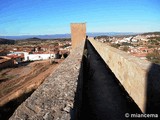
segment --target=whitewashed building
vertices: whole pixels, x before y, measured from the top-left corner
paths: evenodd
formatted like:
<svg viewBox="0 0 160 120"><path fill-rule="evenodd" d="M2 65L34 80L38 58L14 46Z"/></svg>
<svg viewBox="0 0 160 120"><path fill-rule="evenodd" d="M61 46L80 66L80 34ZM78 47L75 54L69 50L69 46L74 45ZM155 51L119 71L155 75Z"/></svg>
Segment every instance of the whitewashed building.
<svg viewBox="0 0 160 120"><path fill-rule="evenodd" d="M55 58L55 54L28 54L27 59L29 61L43 60L46 60L52 58L52 59Z"/></svg>

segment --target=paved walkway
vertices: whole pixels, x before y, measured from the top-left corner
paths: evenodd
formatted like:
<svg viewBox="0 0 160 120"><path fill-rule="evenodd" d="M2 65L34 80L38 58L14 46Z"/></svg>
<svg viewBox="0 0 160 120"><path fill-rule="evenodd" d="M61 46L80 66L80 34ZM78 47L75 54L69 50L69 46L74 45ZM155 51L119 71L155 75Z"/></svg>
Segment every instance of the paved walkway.
<svg viewBox="0 0 160 120"><path fill-rule="evenodd" d="M84 71L84 80L83 99L83 104L81 118L83 120L123 120L128 119L125 117L125 113L141 113L140 109L137 106L128 95L114 75L98 54L94 49L90 43L88 42L87 44L88 56L84 61L85 70Z"/></svg>

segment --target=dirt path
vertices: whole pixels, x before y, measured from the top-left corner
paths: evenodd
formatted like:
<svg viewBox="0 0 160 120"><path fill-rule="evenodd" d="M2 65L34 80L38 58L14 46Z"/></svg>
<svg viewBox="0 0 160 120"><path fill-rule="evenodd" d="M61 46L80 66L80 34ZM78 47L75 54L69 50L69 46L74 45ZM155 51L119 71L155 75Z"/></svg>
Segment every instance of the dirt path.
<svg viewBox="0 0 160 120"><path fill-rule="evenodd" d="M58 64L54 64L50 65L49 62L50 61L38 61L30 65L25 66L19 69L16 69L15 72L13 68L13 70L8 70L9 73L15 74L19 74L18 71L20 72L21 70L21 73L17 79L17 75L15 78L5 81L0 84L0 93L1 91L0 98L0 106L1 106L7 103L12 100L17 98L22 95L22 94L27 93L38 88L38 87L51 73L55 71L58 66L63 60L60 60Z"/></svg>

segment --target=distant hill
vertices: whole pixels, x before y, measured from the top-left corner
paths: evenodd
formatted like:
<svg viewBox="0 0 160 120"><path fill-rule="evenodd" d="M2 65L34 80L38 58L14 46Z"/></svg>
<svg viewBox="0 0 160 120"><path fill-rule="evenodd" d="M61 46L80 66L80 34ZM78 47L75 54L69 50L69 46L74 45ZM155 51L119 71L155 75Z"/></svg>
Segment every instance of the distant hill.
<svg viewBox="0 0 160 120"><path fill-rule="evenodd" d="M25 39L29 39L31 38L36 40L41 39L50 39L65 38L71 38L71 34L55 34L51 35L30 35L14 36L0 36L0 38L9 39L20 40ZM87 35L91 37L102 36L122 36L133 35L137 35L139 34L144 35L153 34L160 35L160 32L151 32L143 33L127 32L88 32Z"/></svg>
<svg viewBox="0 0 160 120"><path fill-rule="evenodd" d="M87 35L92 37L101 36L119 36L126 35L124 36L129 35L135 35L139 33L129 32L101 32L93 33L95 32L91 33L87 33Z"/></svg>
<svg viewBox="0 0 160 120"><path fill-rule="evenodd" d="M149 32L141 34L144 35L148 35L152 34L156 35L160 35L160 32Z"/></svg>
<svg viewBox="0 0 160 120"><path fill-rule="evenodd" d="M42 39L35 37L31 38L24 39L28 41L33 41L42 40Z"/></svg>
<svg viewBox="0 0 160 120"><path fill-rule="evenodd" d="M10 39L19 40L31 38L47 39L51 39L62 38L71 38L71 35L69 34L56 34L52 35L30 35L16 36L0 36L1 38ZM102 36L102 35L107 36L105 35L110 36L125 35L134 35L138 33L130 32L88 32L87 35L91 37Z"/></svg>
<svg viewBox="0 0 160 120"><path fill-rule="evenodd" d="M0 36L1 38L10 39L18 40L27 39L34 38L45 39L49 39L62 38L71 38L71 35L69 34L55 34L53 35L29 35L15 36Z"/></svg>
<svg viewBox="0 0 160 120"><path fill-rule="evenodd" d="M2 38L0 38L0 44L15 44L15 40L6 39Z"/></svg>

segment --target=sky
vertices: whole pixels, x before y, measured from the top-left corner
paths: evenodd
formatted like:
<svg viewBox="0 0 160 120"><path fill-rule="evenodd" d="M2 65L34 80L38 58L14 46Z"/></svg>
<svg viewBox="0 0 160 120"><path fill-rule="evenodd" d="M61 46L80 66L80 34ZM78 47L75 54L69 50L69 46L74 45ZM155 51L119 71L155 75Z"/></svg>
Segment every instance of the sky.
<svg viewBox="0 0 160 120"><path fill-rule="evenodd" d="M87 32L147 32L160 31L160 0L0 0L0 36L8 36L31 35L42 35L61 34L70 33L70 23L82 23L86 22L87 28Z"/></svg>

